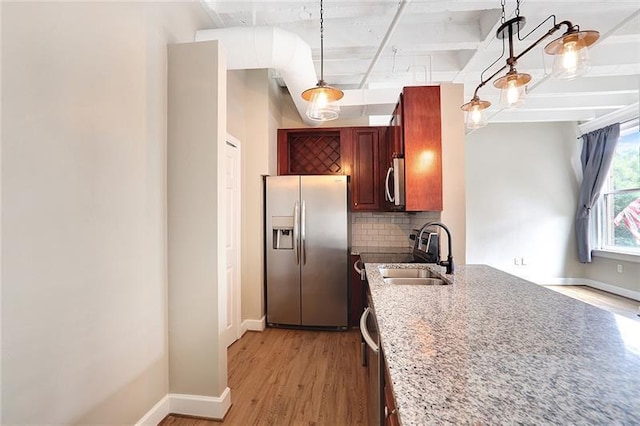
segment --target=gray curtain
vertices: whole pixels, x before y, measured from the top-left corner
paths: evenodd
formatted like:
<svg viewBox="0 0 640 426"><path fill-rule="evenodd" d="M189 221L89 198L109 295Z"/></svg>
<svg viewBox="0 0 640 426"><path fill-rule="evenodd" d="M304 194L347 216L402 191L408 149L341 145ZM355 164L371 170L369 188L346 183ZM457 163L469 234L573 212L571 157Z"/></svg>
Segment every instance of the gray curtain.
<svg viewBox="0 0 640 426"><path fill-rule="evenodd" d="M616 123L581 136L584 140L581 156L583 178L579 192L578 205L576 216L576 231L579 261L583 263L591 263L590 222L591 210L599 199L600 193L612 161L613 154L620 134L620 124Z"/></svg>

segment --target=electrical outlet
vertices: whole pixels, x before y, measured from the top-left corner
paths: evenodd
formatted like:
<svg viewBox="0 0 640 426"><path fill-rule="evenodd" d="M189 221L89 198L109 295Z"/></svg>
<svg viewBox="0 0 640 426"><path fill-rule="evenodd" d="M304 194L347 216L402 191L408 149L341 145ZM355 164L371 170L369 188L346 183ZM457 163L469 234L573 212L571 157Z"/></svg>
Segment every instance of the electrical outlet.
<svg viewBox="0 0 640 426"><path fill-rule="evenodd" d="M514 265L519 266L520 264L520 259L518 258L514 258L513 261Z"/></svg>
<svg viewBox="0 0 640 426"><path fill-rule="evenodd" d="M527 266L527 263L526 265L525 260L524 258L520 258L520 264L523 266Z"/></svg>
<svg viewBox="0 0 640 426"><path fill-rule="evenodd" d="M618 273L622 273L623 272L623 268L621 264L618 264L617 267L617 271Z"/></svg>

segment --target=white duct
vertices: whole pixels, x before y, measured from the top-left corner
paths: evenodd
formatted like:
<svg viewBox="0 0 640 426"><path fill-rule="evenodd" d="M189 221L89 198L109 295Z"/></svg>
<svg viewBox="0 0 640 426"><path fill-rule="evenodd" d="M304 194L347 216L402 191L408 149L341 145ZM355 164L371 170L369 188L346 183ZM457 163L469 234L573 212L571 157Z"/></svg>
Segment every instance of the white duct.
<svg viewBox="0 0 640 426"><path fill-rule="evenodd" d="M272 68L279 71L286 84L302 120L308 125L317 126L317 122L310 120L306 115L307 102L302 99L301 93L305 90L316 85L317 78L309 45L295 34L273 27L229 27L231 28L202 30L196 32L195 41L203 41L218 40L222 42L227 54L227 65L229 70L256 69Z"/></svg>

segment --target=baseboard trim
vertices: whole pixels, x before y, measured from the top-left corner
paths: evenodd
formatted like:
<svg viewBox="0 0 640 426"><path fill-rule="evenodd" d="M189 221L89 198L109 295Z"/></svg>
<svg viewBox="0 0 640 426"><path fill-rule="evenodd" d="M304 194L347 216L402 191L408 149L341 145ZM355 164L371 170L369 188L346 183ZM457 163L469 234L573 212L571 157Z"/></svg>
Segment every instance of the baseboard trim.
<svg viewBox="0 0 640 426"><path fill-rule="evenodd" d="M588 285L586 282L590 280L579 278L546 278L542 279L538 278L534 281L540 285Z"/></svg>
<svg viewBox="0 0 640 426"><path fill-rule="evenodd" d="M229 409L231 405L231 397L230 390L227 386L220 397L215 397L184 394L167 394L134 425L139 426L157 426L168 414L176 414L207 418L218 420L222 420Z"/></svg>
<svg viewBox="0 0 640 426"><path fill-rule="evenodd" d="M536 280L537 283L541 285L583 285L587 286L632 299L640 302L640 292L627 289L590 279L580 278L552 278L554 279Z"/></svg>
<svg viewBox="0 0 640 426"><path fill-rule="evenodd" d="M170 402L169 395L165 395L162 399L151 408L140 420L135 423L135 426L157 426L170 412Z"/></svg>
<svg viewBox="0 0 640 426"><path fill-rule="evenodd" d="M612 293L635 300L640 302L640 292L627 289L615 286L605 283L593 280L585 280L587 285L594 288Z"/></svg>
<svg viewBox="0 0 640 426"><path fill-rule="evenodd" d="M247 331L264 331L266 326L266 318L264 315L261 319L257 320L253 320L249 319L242 322L241 327L241 337Z"/></svg>
<svg viewBox="0 0 640 426"><path fill-rule="evenodd" d="M220 397L213 397L196 395L176 394L169 394L170 404L170 413L210 418L218 420L222 420L231 405L231 397L230 390L227 386Z"/></svg>

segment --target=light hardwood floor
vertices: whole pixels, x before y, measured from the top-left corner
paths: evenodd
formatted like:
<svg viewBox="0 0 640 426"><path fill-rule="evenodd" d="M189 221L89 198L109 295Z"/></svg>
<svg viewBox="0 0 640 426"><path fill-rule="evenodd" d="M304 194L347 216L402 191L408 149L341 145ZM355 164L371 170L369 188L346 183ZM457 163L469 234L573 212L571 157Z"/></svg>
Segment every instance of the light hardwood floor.
<svg viewBox="0 0 640 426"><path fill-rule="evenodd" d="M586 286L574 285L550 285L545 287L582 301L617 314L640 321L640 317L638 317L640 302L597 289Z"/></svg>
<svg viewBox="0 0 640 426"><path fill-rule="evenodd" d="M360 362L360 335L358 329L345 332L294 330L267 328L263 333L248 332L229 348L229 386L231 390L233 404L222 424L228 425L366 425L366 373ZM197 426L218 425L222 423L208 420L170 416L159 424L165 426Z"/></svg>
<svg viewBox="0 0 640 426"><path fill-rule="evenodd" d="M232 390L233 404L222 424L247 426L260 425L362 425L366 424L365 372L359 361L360 351L360 338L357 329L346 332L326 332L276 329L268 328L263 333L249 332L229 348L229 385ZM545 286L548 288L621 315L640 321L637 315L640 302L584 286ZM159 425L164 426L216 426L221 422L175 416L169 416Z"/></svg>

